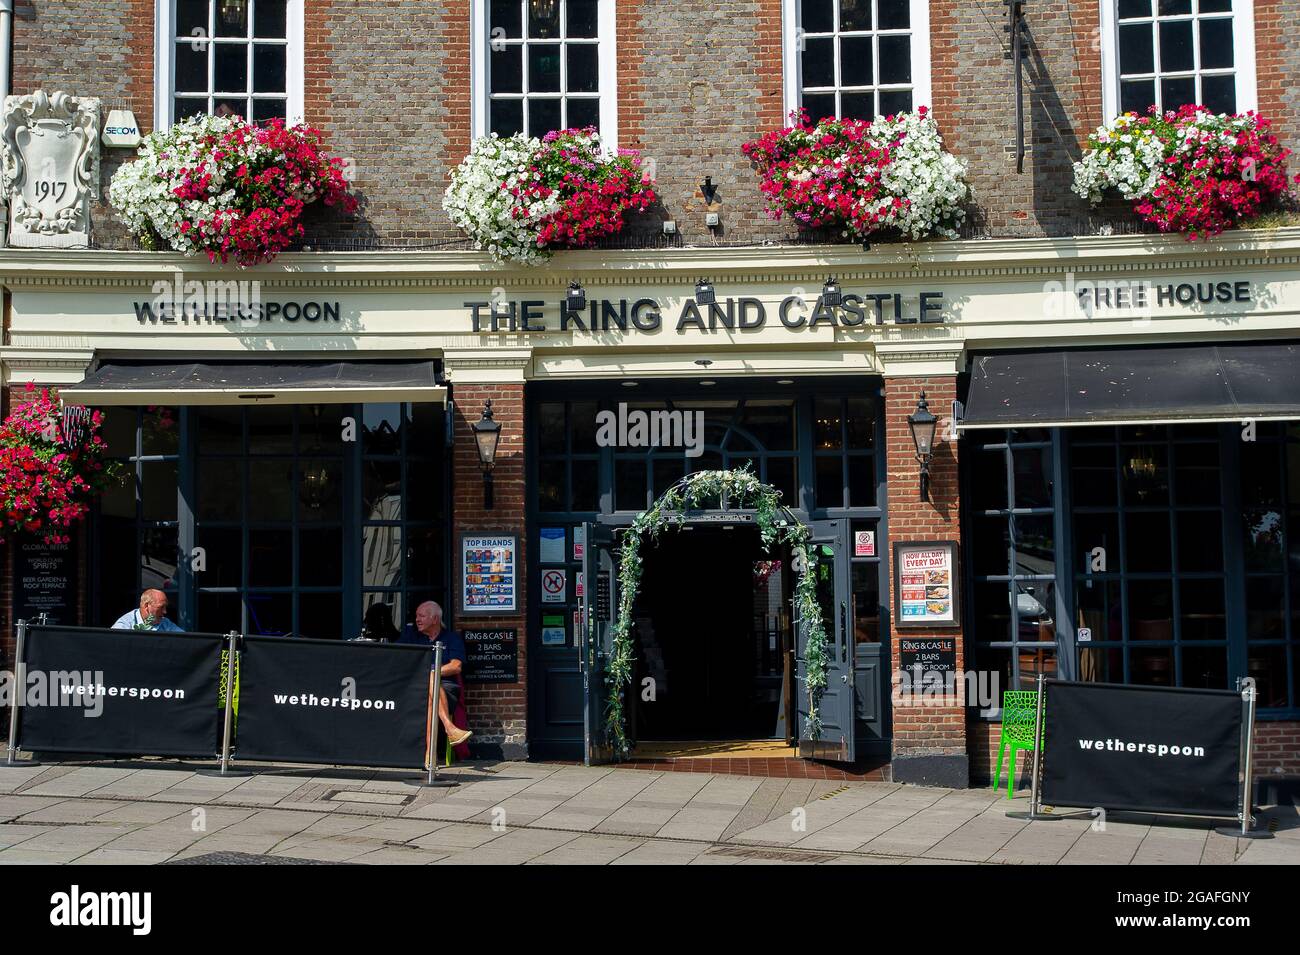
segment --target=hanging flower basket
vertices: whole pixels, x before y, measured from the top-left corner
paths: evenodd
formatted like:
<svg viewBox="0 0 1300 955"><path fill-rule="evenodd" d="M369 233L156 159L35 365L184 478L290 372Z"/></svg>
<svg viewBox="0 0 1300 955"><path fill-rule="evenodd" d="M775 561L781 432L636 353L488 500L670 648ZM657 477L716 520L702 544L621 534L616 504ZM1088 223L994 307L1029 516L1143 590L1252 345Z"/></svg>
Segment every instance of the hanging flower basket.
<svg viewBox="0 0 1300 955"><path fill-rule="evenodd" d="M797 575L794 598L796 623L803 627L804 692L809 703L802 733L815 741L821 737L820 705L827 685L830 662L830 645L817 598L817 555L810 545L811 532L780 500L780 492L763 482L745 467L735 470L714 470L691 473L664 492L649 510L639 513L623 532L618 574L618 612L611 631L612 645L608 666L605 724L607 740L616 758L626 758L632 750L626 731L625 689L632 683L634 664L633 612L643 572L642 546L655 543L664 531L680 528L685 522L685 512L725 501L729 506L752 508L764 549L783 543L791 547L791 565Z"/></svg>
<svg viewBox="0 0 1300 955"><path fill-rule="evenodd" d="M880 233L895 233L911 240L939 236L954 238L965 219L965 204L971 199L965 162L944 150L938 127L925 106L916 110L870 121L825 118L811 124L805 111L791 115L797 123L742 146L743 153L755 163L772 218L792 217L803 229L833 228L845 239L859 241Z"/></svg>
<svg viewBox="0 0 1300 955"><path fill-rule="evenodd" d="M1291 151L1281 146L1266 119L1252 112L1237 115L1215 114L1199 106L1187 105L1175 112L1159 113L1153 106L1146 116L1124 113L1090 135L1083 158L1074 164L1074 192L1096 205L1110 192L1132 202L1135 213L1164 232L1185 234L1190 239L1210 237L1270 210L1285 198L1289 184L1285 160Z"/></svg>
<svg viewBox="0 0 1300 955"><path fill-rule="evenodd" d="M86 415L75 430L67 426L57 401L44 389L38 395L30 383L25 396L0 425L0 539L15 534L33 535L52 543L67 543L69 529L88 515L92 500L115 481L119 465L105 460L106 445L100 433L103 415L97 410Z"/></svg>
<svg viewBox="0 0 1300 955"><path fill-rule="evenodd" d="M206 254L210 261L227 262L232 256L242 267L271 261L305 233L300 220L306 208L316 202L341 206L347 214L356 210L356 199L349 193L341 159L324 155L319 132L303 125L286 128L281 119L257 125L238 117L200 116L147 136L141 146L139 157L121 167L110 182L109 201L125 224L147 249L168 249L190 255Z"/></svg>
<svg viewBox="0 0 1300 955"><path fill-rule="evenodd" d="M476 245L497 260L534 264L546 260L555 249L588 247L603 238L621 233L627 214L646 210L656 199L652 178L642 169L637 151L629 150L607 151L594 127L550 132L541 140L520 135L503 138L494 135L478 139L453 175L442 202L452 221L466 232Z"/></svg>

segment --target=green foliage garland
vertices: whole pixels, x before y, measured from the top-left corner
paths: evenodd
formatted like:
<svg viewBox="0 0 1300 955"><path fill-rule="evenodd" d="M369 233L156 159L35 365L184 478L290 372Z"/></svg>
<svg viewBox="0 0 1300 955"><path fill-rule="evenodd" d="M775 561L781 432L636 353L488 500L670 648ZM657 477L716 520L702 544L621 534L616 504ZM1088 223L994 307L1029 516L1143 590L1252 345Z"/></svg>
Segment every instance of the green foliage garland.
<svg viewBox="0 0 1300 955"><path fill-rule="evenodd" d="M804 682L810 707L804 726L806 736L817 740L821 735L820 702L827 684L829 653L826 631L816 596L816 555L809 546L811 532L780 501L780 492L762 482L747 468L736 470L714 470L691 473L668 489L649 510L638 514L630 527L623 529L619 577L618 615L612 631L612 650L608 665L607 736L616 758L626 758L631 752L626 733L625 694L632 681L634 658L632 627L633 606L640 587L643 569L642 546L645 541L656 543L664 530L680 528L687 520L686 513L724 500L731 506L752 507L764 548L780 543L790 544L797 580L795 588L796 624L806 624L804 657L807 674Z"/></svg>

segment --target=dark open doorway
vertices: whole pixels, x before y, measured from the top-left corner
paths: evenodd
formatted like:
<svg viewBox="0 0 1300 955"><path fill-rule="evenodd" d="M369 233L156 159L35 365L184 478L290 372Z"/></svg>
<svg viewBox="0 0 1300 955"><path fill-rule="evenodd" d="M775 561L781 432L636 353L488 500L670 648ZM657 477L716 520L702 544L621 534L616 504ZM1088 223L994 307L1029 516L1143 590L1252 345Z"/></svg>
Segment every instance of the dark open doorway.
<svg viewBox="0 0 1300 955"><path fill-rule="evenodd" d="M633 690L634 737L639 741L668 740L789 740L793 676L793 630L790 617L791 576L786 552L766 553L754 524L695 525L662 535L657 543L645 549L642 581L634 613L638 665ZM653 699L648 699L646 678L652 680Z"/></svg>

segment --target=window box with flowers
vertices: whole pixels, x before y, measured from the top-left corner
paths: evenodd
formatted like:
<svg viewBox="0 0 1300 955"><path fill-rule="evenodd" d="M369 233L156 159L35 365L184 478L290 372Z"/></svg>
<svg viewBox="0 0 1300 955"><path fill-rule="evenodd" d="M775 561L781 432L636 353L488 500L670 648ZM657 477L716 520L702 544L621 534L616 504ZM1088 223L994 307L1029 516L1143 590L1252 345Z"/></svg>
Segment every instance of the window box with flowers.
<svg viewBox="0 0 1300 955"><path fill-rule="evenodd" d="M645 211L656 199L652 177L642 169L638 152L629 149L607 150L595 128L555 130L539 140L519 133L508 137L486 136L475 141L468 156L453 173L442 203L454 223L467 233L476 246L500 262L540 263L558 249L590 247L601 239L617 235L623 230L627 214Z"/></svg>
<svg viewBox="0 0 1300 955"><path fill-rule="evenodd" d="M1290 151L1280 145L1267 120L1252 112L1233 115L1212 113L1200 106L1189 105L1162 113L1153 106L1145 116L1125 112L1090 135L1084 157L1074 165L1074 192L1096 205L1109 193L1130 201L1136 214L1163 232L1184 234L1191 239L1210 237L1283 207L1290 198L1286 159Z"/></svg>
<svg viewBox="0 0 1300 955"><path fill-rule="evenodd" d="M93 500L117 478L117 464L105 459L106 445L101 433L102 412L91 411L72 429L61 412L58 402L46 389L37 393L29 383L26 393L0 425L0 540L15 534L31 535L53 543L67 543L69 530L87 516Z"/></svg>
<svg viewBox="0 0 1300 955"><path fill-rule="evenodd" d="M340 206L347 214L356 210L356 199L349 193L342 159L325 155L319 133L307 126L286 127L279 119L256 125L238 117L204 116L193 118L146 137L137 159L123 165L113 177L109 190L110 202L127 226L146 248L171 250L191 255L206 254L211 262L234 260L243 267L271 261L305 233L301 220L305 207L316 202Z"/></svg>
<svg viewBox="0 0 1300 955"><path fill-rule="evenodd" d="M772 218L792 217L802 230L829 229L850 241L896 237L915 240L938 236L956 239L970 195L965 162L944 150L938 126L925 106L914 111L868 120L824 118L813 124L805 113L793 114L796 123L743 146L743 152L755 163Z"/></svg>

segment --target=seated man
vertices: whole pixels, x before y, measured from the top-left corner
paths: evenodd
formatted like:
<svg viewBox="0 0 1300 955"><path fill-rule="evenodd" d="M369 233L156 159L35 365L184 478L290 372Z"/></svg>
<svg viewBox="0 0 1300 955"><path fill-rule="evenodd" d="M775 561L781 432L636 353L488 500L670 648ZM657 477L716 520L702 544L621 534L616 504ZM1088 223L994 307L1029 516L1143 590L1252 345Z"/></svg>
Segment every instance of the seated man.
<svg viewBox="0 0 1300 955"><path fill-rule="evenodd" d="M167 618L168 598L164 592L156 589L146 589L141 595L138 609L126 613L113 624L113 629L142 630L165 632L184 632L181 628Z"/></svg>
<svg viewBox="0 0 1300 955"><path fill-rule="evenodd" d="M438 715L450 742L454 746L464 743L472 736L472 731L455 726L450 715L459 702L461 687L457 678L463 672L466 653L464 639L456 632L444 629L442 623L443 612L440 606L431 600L417 607L414 628L408 623L397 643L425 645L441 642L444 648L438 708Z"/></svg>

